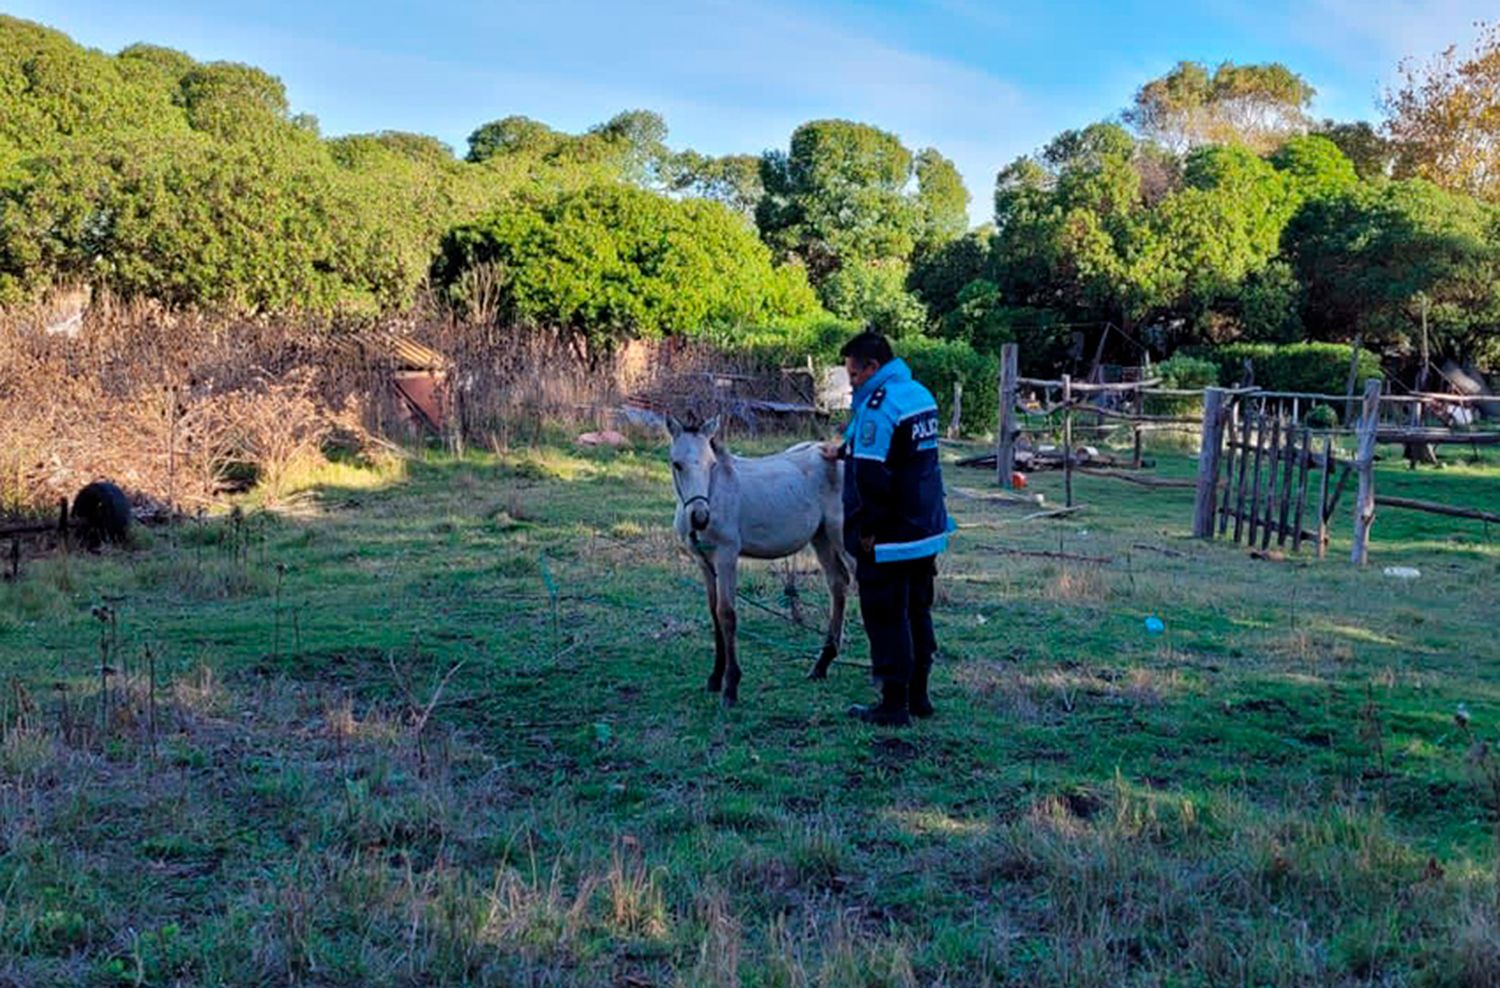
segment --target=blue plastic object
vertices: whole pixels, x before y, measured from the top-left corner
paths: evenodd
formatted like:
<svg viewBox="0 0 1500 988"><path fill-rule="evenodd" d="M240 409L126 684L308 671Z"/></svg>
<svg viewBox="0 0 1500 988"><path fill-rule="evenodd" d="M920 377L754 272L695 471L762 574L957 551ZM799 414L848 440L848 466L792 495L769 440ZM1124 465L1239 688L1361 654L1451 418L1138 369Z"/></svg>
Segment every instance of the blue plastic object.
<svg viewBox="0 0 1500 988"><path fill-rule="evenodd" d="M1165 629L1165 623L1158 617L1153 615L1146 618L1144 622L1147 632L1154 635L1163 633Z"/></svg>

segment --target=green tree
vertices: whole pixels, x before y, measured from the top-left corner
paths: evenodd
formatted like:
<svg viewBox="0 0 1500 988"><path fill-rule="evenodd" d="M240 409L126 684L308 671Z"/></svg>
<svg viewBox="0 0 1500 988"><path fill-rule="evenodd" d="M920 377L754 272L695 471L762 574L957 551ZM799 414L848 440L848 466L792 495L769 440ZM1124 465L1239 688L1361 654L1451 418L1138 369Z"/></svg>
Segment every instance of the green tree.
<svg viewBox="0 0 1500 988"><path fill-rule="evenodd" d="M514 115L483 124L472 132L467 139L468 149L466 160L472 163L484 162L498 155L527 154L540 157L553 152L567 137L547 125L524 116Z"/></svg>
<svg viewBox="0 0 1500 988"><path fill-rule="evenodd" d="M946 242L933 249L919 252L913 261L907 280L907 288L926 304L930 320L937 321L957 307L959 294L970 282L989 276L991 263L990 242L994 235L993 229L987 228Z"/></svg>
<svg viewBox="0 0 1500 988"><path fill-rule="evenodd" d="M821 120L803 124L793 133L788 151L768 151L762 158L761 171L764 193L756 209L756 220L762 236L780 258L797 257L818 286L845 264L880 262L908 263L919 240L930 248L961 229L958 220L961 184L951 164L932 150L915 157L894 135L865 124L839 120Z"/></svg>
<svg viewBox="0 0 1500 988"><path fill-rule="evenodd" d="M764 193L759 156L750 155L728 155L720 157L709 157L688 149L671 156L666 163L667 185L672 190L720 202L752 220L757 206Z"/></svg>
<svg viewBox="0 0 1500 988"><path fill-rule="evenodd" d="M1363 180L1386 178L1392 174L1395 166L1395 148L1373 125L1365 121L1341 122L1326 119L1320 126L1316 133L1327 138L1339 147L1352 164L1359 178Z"/></svg>
<svg viewBox="0 0 1500 988"><path fill-rule="evenodd" d="M1450 193L1420 179L1360 187L1340 195L1308 200L1287 228L1282 245L1306 293L1304 319L1310 332L1320 339L1343 340L1360 331L1367 341L1410 348L1426 307L1434 351L1462 358L1493 358L1500 347L1492 328L1500 321L1500 246L1495 235L1500 218L1495 208L1465 196Z"/></svg>
<svg viewBox="0 0 1500 988"><path fill-rule="evenodd" d="M701 200L680 201L625 185L603 185L563 194L529 194L475 222L458 225L444 236L433 274L435 282L456 302L464 302L465 271L477 265L496 265L506 273L503 303L505 319L559 328L594 353L633 337L711 335L727 326L752 325L818 314L818 303L799 268L773 266L770 253L738 215L720 204Z"/></svg>
<svg viewBox="0 0 1500 988"><path fill-rule="evenodd" d="M829 312L841 319L870 326L889 337L898 338L921 334L926 321L926 311L920 300L905 289L906 269L898 261L846 263L825 280L820 295Z"/></svg>
<svg viewBox="0 0 1500 988"><path fill-rule="evenodd" d="M1288 140L1270 158L1270 162L1288 180L1288 189L1300 199L1348 191L1356 186L1360 179L1356 167L1336 142L1323 135L1302 135Z"/></svg>
<svg viewBox="0 0 1500 988"><path fill-rule="evenodd" d="M917 154L914 163L914 173L917 183L917 191L915 200L917 228L915 234L917 251L930 251L962 236L968 228L968 208L970 196L954 163L932 148L925 148Z"/></svg>

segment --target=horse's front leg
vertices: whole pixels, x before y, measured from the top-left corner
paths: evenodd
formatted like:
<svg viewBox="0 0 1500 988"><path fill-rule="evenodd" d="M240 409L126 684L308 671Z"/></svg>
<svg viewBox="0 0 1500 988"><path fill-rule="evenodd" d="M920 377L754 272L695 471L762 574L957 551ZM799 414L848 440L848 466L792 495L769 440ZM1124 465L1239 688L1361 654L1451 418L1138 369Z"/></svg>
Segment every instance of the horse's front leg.
<svg viewBox="0 0 1500 988"><path fill-rule="evenodd" d="M713 669L707 681L707 691L712 692L721 692L726 660L726 651L724 634L718 612L719 596L717 581L712 565L701 557L699 559L707 595L707 601L714 628L715 654Z"/></svg>
<svg viewBox="0 0 1500 988"><path fill-rule="evenodd" d="M716 663L716 674L722 667L724 674L722 700L725 707L734 705L738 698L738 688L741 678L741 672L737 659L737 640L736 636L737 620L736 607L738 547L731 546L715 549L713 563L716 574L716 590L717 598L715 610L720 640L722 644L722 665Z"/></svg>
<svg viewBox="0 0 1500 988"><path fill-rule="evenodd" d="M819 680L826 678L828 669L839 653L842 641L846 610L847 595L851 576L841 545L841 534L836 542L825 528L814 538L813 545L826 579L830 595L830 618L825 641L815 665L808 675L808 679Z"/></svg>

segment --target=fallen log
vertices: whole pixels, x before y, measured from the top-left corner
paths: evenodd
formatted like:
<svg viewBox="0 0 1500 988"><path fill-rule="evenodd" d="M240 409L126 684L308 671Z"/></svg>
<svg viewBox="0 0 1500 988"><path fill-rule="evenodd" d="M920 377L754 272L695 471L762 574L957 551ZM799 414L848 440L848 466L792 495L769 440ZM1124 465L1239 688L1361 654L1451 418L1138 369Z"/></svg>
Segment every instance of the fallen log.
<svg viewBox="0 0 1500 988"><path fill-rule="evenodd" d="M1375 504L1382 506L1402 508L1454 517L1471 519L1500 524L1500 515L1476 509L1456 507L1421 500L1385 495L1376 495Z"/></svg>
<svg viewBox="0 0 1500 988"><path fill-rule="evenodd" d="M1104 565L1112 562L1114 557L1100 556L1089 556L1064 552L1047 550L1027 550L985 545L979 545L977 549L1004 555L1082 562Z"/></svg>
<svg viewBox="0 0 1500 988"><path fill-rule="evenodd" d="M1093 468L1075 467L1078 472L1090 476L1121 480L1141 486L1152 488L1180 488L1195 489L1197 485L1195 480L1162 478L1143 476L1136 476L1118 471Z"/></svg>

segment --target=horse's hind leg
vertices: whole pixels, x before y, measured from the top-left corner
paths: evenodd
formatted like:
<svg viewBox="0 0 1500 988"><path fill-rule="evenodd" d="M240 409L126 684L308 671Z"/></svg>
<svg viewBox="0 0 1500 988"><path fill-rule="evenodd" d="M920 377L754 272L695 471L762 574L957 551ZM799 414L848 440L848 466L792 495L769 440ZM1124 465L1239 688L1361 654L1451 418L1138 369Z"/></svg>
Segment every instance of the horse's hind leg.
<svg viewBox="0 0 1500 988"><path fill-rule="evenodd" d="M826 637L819 656L808 678L818 680L826 678L828 667L837 656L841 646L850 574L840 541L836 541L825 526L812 538L813 546L825 576L830 594L830 620Z"/></svg>
<svg viewBox="0 0 1500 988"><path fill-rule="evenodd" d="M707 681L707 690L714 693L721 691L726 662L726 653L724 635L718 611L719 595L716 578L712 567L705 563L701 566L707 594L707 600L714 627L715 657L712 671Z"/></svg>
<svg viewBox="0 0 1500 988"><path fill-rule="evenodd" d="M736 640L737 618L735 606L737 583L737 571L738 549L727 550L721 549L715 553L714 566L717 575L716 590L717 597L715 611L722 650L716 662L715 673L723 672L723 684L722 701L725 707L734 705L737 701L741 672L737 659L737 644Z"/></svg>

